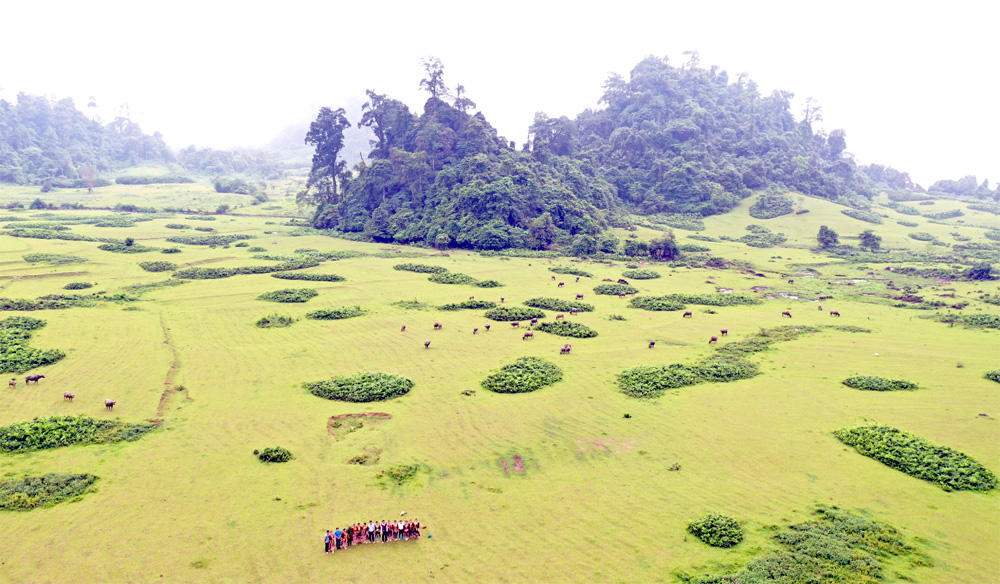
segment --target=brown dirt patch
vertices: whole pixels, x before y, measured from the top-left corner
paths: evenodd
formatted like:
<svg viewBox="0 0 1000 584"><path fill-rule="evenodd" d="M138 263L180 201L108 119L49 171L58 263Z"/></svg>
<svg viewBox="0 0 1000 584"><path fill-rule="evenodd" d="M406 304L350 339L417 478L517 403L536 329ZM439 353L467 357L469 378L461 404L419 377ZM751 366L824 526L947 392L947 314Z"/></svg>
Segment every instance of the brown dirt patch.
<svg viewBox="0 0 1000 584"><path fill-rule="evenodd" d="M391 419L392 415L386 413L368 412L369 413L343 414L330 417L327 424L328 434L335 437L337 440L341 440L349 434L366 426L375 426Z"/></svg>

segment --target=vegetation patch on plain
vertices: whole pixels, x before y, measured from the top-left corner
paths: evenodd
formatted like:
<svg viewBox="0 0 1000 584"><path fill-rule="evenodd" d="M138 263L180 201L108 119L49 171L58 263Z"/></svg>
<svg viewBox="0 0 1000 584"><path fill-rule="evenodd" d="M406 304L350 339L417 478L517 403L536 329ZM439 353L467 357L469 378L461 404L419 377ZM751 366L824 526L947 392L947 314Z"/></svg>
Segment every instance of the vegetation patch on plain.
<svg viewBox="0 0 1000 584"><path fill-rule="evenodd" d="M553 311L568 312L575 310L582 312L593 312L594 306L590 304L578 301L570 301L549 297L538 297L529 299L523 302L525 306Z"/></svg>
<svg viewBox="0 0 1000 584"><path fill-rule="evenodd" d="M536 357L521 357L510 363L502 366L498 371L487 376L480 384L486 389L498 393L520 393L531 392L555 383L562 379L562 372L560 368L552 363Z"/></svg>
<svg viewBox="0 0 1000 584"><path fill-rule="evenodd" d="M540 331L561 336L580 338L590 338L598 336L598 332L595 330L582 324L563 320L541 322L534 327Z"/></svg>
<svg viewBox="0 0 1000 584"><path fill-rule="evenodd" d="M80 444L110 443L136 440L157 427L150 423L128 423L115 420L97 419L81 416L54 416L49 418L37 418L32 421L20 422L0 427L0 452L20 453Z"/></svg>
<svg viewBox="0 0 1000 584"><path fill-rule="evenodd" d="M31 337L31 331L40 328L45 325L45 321L26 317L9 317L0 321L0 371L8 373L23 373L32 369L54 363L65 357L65 352L55 349L40 349L29 347L28 343Z"/></svg>
<svg viewBox="0 0 1000 584"><path fill-rule="evenodd" d="M895 380L874 376L852 376L842 381L843 385L856 389L871 391L906 391L918 389L918 384L904 380Z"/></svg>
<svg viewBox="0 0 1000 584"><path fill-rule="evenodd" d="M470 309L485 309L496 308L497 302L481 300L471 299L455 303L451 303L439 306L439 310L452 311Z"/></svg>
<svg viewBox="0 0 1000 584"><path fill-rule="evenodd" d="M13 511L29 511L37 508L50 507L66 500L78 498L88 491L98 477L92 474L49 473L39 476L26 476L22 478L0 481L0 510Z"/></svg>
<svg viewBox="0 0 1000 584"><path fill-rule="evenodd" d="M743 541L744 535L743 528L736 519L724 515L712 513L688 524L687 531L705 543L713 547L728 548L732 547Z"/></svg>
<svg viewBox="0 0 1000 584"><path fill-rule="evenodd" d="M315 320L337 320L351 318L361 316L365 314L365 310L358 306L348 307L340 307L320 309L306 313L306 317Z"/></svg>
<svg viewBox="0 0 1000 584"><path fill-rule="evenodd" d="M536 308L529 308L513 306L514 307L497 307L486 311L484 315L487 318L496 321L506 322L515 321L529 321L535 318L541 319L546 317L545 312Z"/></svg>
<svg viewBox="0 0 1000 584"><path fill-rule="evenodd" d="M404 395L410 391L415 383L402 375L380 372L365 372L349 376L338 376L327 380L303 384L313 395L327 399L362 403L388 400Z"/></svg>
<svg viewBox="0 0 1000 584"><path fill-rule="evenodd" d="M283 303L303 303L317 296L318 292L314 289L302 288L291 288L289 289L281 289L267 292L257 296L258 300Z"/></svg>

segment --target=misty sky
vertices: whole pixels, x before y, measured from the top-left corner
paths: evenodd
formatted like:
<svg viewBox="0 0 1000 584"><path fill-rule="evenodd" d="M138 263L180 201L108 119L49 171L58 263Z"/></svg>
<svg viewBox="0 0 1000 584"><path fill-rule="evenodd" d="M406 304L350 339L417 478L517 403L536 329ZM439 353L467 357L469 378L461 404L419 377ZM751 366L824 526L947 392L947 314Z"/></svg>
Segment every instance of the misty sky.
<svg viewBox="0 0 1000 584"><path fill-rule="evenodd" d="M298 2L115 2L89 1L18 2L3 9L4 30L0 37L0 96L12 101L18 92L73 98L83 111L92 94L107 121L124 102L146 132L160 131L171 147L263 145L289 124L314 118L319 106L357 106L368 87L401 100L419 112L426 97L416 89L423 73L418 61L429 54L443 59L447 85L461 84L501 135L522 145L535 112L573 117L586 107L597 107L602 85L610 71L625 75L646 55L668 56L676 67L686 60L683 50L699 51L703 68L716 64L731 75L748 72L764 94L779 88L796 93L796 114L804 97L815 97L823 107L822 129L846 129L849 149L861 163L877 162L904 170L925 187L937 179L974 175L1000 182L998 45L995 41L1000 10L993 2L773 2L759 1L715 2L623 1L595 3L567 2Z"/></svg>

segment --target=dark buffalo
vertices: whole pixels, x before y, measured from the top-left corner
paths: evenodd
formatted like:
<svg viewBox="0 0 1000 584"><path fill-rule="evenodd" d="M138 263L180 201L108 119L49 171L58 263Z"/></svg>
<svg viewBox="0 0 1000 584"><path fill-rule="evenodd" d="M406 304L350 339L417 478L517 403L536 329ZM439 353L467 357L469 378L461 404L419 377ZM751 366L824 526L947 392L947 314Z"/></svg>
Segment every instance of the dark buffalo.
<svg viewBox="0 0 1000 584"><path fill-rule="evenodd" d="M629 285L629 284L626 280L622 279L618 279L617 283L620 284L625 285Z"/></svg>
<svg viewBox="0 0 1000 584"><path fill-rule="evenodd" d="M519 328L519 321L514 321L510 323L512 327Z"/></svg>
<svg viewBox="0 0 1000 584"><path fill-rule="evenodd" d="M717 343L718 339L718 337L716 336L711 336L710 341L709 339L709 344L716 343Z"/></svg>
<svg viewBox="0 0 1000 584"><path fill-rule="evenodd" d="M570 313L571 315L575 315L579 312L577 308L572 308L570 309Z"/></svg>
<svg viewBox="0 0 1000 584"><path fill-rule="evenodd" d="M564 317L566 316L562 313L558 313L555 318L557 320L566 318Z"/></svg>
<svg viewBox="0 0 1000 584"><path fill-rule="evenodd" d="M687 311L683 313L682 318L689 318L693 317L693 313L691 311Z"/></svg>
<svg viewBox="0 0 1000 584"><path fill-rule="evenodd" d="M788 284L794 284L794 279L789 279L788 282Z"/></svg>
<svg viewBox="0 0 1000 584"><path fill-rule="evenodd" d="M113 410L114 407L116 403L116 401L108 399L106 399L105 402L105 406L107 410Z"/></svg>
<svg viewBox="0 0 1000 584"><path fill-rule="evenodd" d="M533 332L529 331L523 334L522 339L523 340L529 339L533 339L534 337Z"/></svg>
<svg viewBox="0 0 1000 584"><path fill-rule="evenodd" d="M722 336L727 336L728 332L728 329L721 329L720 332Z"/></svg>
<svg viewBox="0 0 1000 584"><path fill-rule="evenodd" d="M580 278L580 276L577 276L576 278L576 282L579 282Z"/></svg>
<svg viewBox="0 0 1000 584"><path fill-rule="evenodd" d="M839 317L841 316L839 312L837 311L830 311L830 315L833 316Z"/></svg>
<svg viewBox="0 0 1000 584"><path fill-rule="evenodd" d="M559 282L557 286L558 287L562 287L566 284L563 282Z"/></svg>
<svg viewBox="0 0 1000 584"><path fill-rule="evenodd" d="M429 346L431 343L431 341L429 340L425 340L424 345L425 349L429 348Z"/></svg>
<svg viewBox="0 0 1000 584"><path fill-rule="evenodd" d="M576 297L577 300L582 300L584 298L584 294L577 294Z"/></svg>
<svg viewBox="0 0 1000 584"><path fill-rule="evenodd" d="M405 332L406 330L406 325L402 325L401 330L401 332Z"/></svg>
<svg viewBox="0 0 1000 584"><path fill-rule="evenodd" d="M571 345L569 344L565 344L560 350L560 355L569 354L571 350Z"/></svg>
<svg viewBox="0 0 1000 584"><path fill-rule="evenodd" d="M786 317L792 318L790 311L783 311L781 314L782 317L788 316Z"/></svg>
<svg viewBox="0 0 1000 584"><path fill-rule="evenodd" d="M64 401L68 401L72 402L75 397L76 396L72 393L68 392L64 392Z"/></svg>
<svg viewBox="0 0 1000 584"><path fill-rule="evenodd" d="M654 347L655 345L655 341L649 341L648 346L650 349Z"/></svg>
<svg viewBox="0 0 1000 584"><path fill-rule="evenodd" d="M37 374L34 374L26 376L25 381L26 384L31 382L34 381L37 386L38 381L42 378L45 378L45 375Z"/></svg>
<svg viewBox="0 0 1000 584"><path fill-rule="evenodd" d="M530 325L533 326L538 324L538 318L532 318L530 322Z"/></svg>
<svg viewBox="0 0 1000 584"><path fill-rule="evenodd" d="M443 327L443 325L437 322L435 322L433 328L436 330L442 329Z"/></svg>
<svg viewBox="0 0 1000 584"><path fill-rule="evenodd" d="M491 326L490 324L486 324L485 326L485 330L488 332L490 330Z"/></svg>
<svg viewBox="0 0 1000 584"><path fill-rule="evenodd" d="M478 333L478 327L477 327L473 329L473 333L474 335Z"/></svg>

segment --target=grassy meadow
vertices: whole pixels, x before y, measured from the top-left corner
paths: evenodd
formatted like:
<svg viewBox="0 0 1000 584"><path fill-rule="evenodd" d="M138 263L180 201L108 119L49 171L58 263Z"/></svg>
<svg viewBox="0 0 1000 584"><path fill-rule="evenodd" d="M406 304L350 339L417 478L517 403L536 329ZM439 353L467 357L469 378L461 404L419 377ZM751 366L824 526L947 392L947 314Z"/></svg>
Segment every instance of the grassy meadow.
<svg viewBox="0 0 1000 584"><path fill-rule="evenodd" d="M996 492L948 492L858 454L832 437L833 430L864 423L887 424L967 454L1000 473L1000 386L982 375L1000 367L1000 330L964 328L922 318L933 311L898 308L884 298L888 278L898 286L920 284L928 300L947 293L971 303L961 313L1000 313L1000 307L975 300L982 293L1000 294L997 281L944 283L885 273L886 264L849 264L809 252L820 224L836 229L843 241L870 227L883 237L883 247L921 251L940 249L907 237L909 231L925 231L948 243L956 232L984 244L984 226L1000 227L1000 217L966 209L964 216L937 223L880 207L886 222L876 226L846 216L833 203L805 198L802 213L761 221L748 216L749 200L729 214L706 218L702 235L740 237L751 222L789 236L784 246L762 249L732 241L698 242L676 228L677 241L711 247L711 255L750 263L763 277L740 270L644 265L662 278L630 281L644 295L733 291L765 298L760 305L728 307L688 305L694 316L627 308L628 299L593 294L601 279L620 279L626 263L495 256L352 242L296 231L275 217L223 216L203 222L165 213L127 228L70 225L70 232L183 250L175 254L106 252L92 242L0 237L0 297L25 298L65 293L68 282L94 282L84 293L126 291L139 299L57 310L0 311L0 317L27 315L48 321L31 336L30 347L62 349L66 358L30 372L46 374L40 384L0 389L0 425L56 415L77 414L134 422L160 419L163 425L137 441L0 454L0 480L54 472L97 474L96 489L73 501L25 512L0 511L0 581L13 583L76 582L368 582L387 577L404 582L680 582L684 577L732 571L772 548L774 528L807 520L816 504L835 505L897 528L934 566L886 557L884 581L961 584L993 581L1000 572L1000 495ZM646 401L619 392L615 376L629 366L695 362L715 351L708 338L728 328L718 344L736 342L764 328L791 325L865 327L870 334L825 328L750 357L762 374L744 381L690 385ZM146 273L138 262L171 261L184 268L271 265L246 247L169 244L164 238L205 234L164 227L170 222L215 227L217 234L246 234L269 254L291 256L299 248L362 253L303 271L344 276L340 282L284 280L261 274L134 288L170 280L170 272ZM566 338L537 331L531 341L507 323L488 321L481 310L440 311L435 307L473 297L513 306L542 295L572 300L579 292L596 310L565 317L599 331L597 338ZM315 398L301 384L368 370L402 374L416 382L409 394L387 402L349 403ZM324 531L359 521L399 518L402 512L426 525L420 540L356 548L329 556L320 552ZM528 394L494 394L478 385L489 373L521 356L538 356L562 367L563 380ZM95 188L95 201L132 202L122 192L145 192L142 205L186 207L189 199L209 209L241 195L219 195L198 184ZM711 548L685 532L688 523L713 511L742 521L747 539L732 549ZM423 263L505 284L500 289L431 283L424 274L392 269L401 262ZM866 392L839 383L851 375L875 375L919 383L917 391ZM331 416L379 412L392 416L344 435L328 427ZM283 288L312 288L320 294L306 303L276 304L256 296ZM410 463L422 466L413 483L383 488L381 471ZM310 310L360 305L364 316L330 321L306 319ZM286 464L262 464L251 452L280 444L296 457ZM31 253L73 255L88 261L57 265L23 261ZM287 328L257 329L256 320L273 313L297 319ZM550 266L572 266L594 274L580 279L550 272ZM280 195L273 215L294 214L293 202ZM0 201L33 199L2 187ZM965 206L957 202L935 201L934 213ZM366 452L378 463L359 465L347 461ZM69 209L56 217L108 213ZM635 233L646 240L659 232L641 227ZM515 455L524 459L523 474L512 470ZM30 218L36 210L8 213Z"/></svg>

